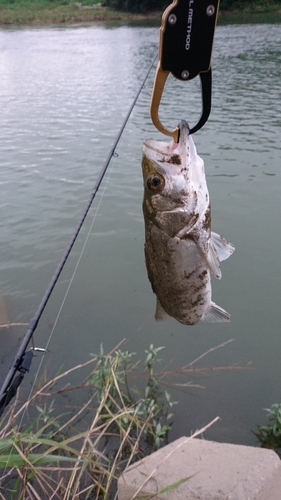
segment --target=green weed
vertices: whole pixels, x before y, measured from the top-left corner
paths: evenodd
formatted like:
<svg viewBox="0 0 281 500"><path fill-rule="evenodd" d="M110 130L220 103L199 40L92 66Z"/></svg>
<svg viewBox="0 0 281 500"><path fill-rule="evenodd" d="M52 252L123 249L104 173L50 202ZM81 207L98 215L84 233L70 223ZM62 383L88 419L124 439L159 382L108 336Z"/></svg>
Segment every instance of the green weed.
<svg viewBox="0 0 281 500"><path fill-rule="evenodd" d="M216 370L233 370L248 369L248 365L242 367L236 364L232 366L207 368L194 366L209 353L228 344L230 340L213 348L181 368L160 370L159 354L164 348L151 345L145 352L143 365L135 359L136 354L119 348L121 344L109 353L105 353L101 345L100 352L87 361L64 372L60 371L51 381L44 380L24 404L18 399L7 409L0 421L0 465L1 473L0 500L85 500L89 498L112 500L117 498L117 481L124 469L165 443L172 424L174 402L163 386L173 376L181 379L188 374L198 374ZM69 380L75 371L84 375L74 375L83 379L79 385L70 385ZM202 387L182 380L174 385L182 387ZM176 482L166 488L178 487ZM80 401L76 408L73 401Z"/></svg>
<svg viewBox="0 0 281 500"><path fill-rule="evenodd" d="M265 411L267 412L266 417L267 424L258 426L258 432L254 433L260 443L262 447L274 449L281 457L281 404L273 404L270 408L266 408Z"/></svg>
<svg viewBox="0 0 281 500"><path fill-rule="evenodd" d="M0 498L6 500L15 498L21 500L32 498L41 500L55 498L62 500L87 499L91 494L96 498L110 499L115 497L117 479L124 467L161 445L171 427L167 420L167 415L171 420L172 414L167 412L166 406L170 408L173 404L167 392L161 390L160 384L153 375L153 366L158 361L157 354L159 349L151 345L144 366L147 386L141 390L127 379L135 372L139 364L132 361L135 354L118 349L106 355L101 347L99 355L93 355L90 361L58 375L52 380L42 385L26 404L19 406L16 401L2 421L2 430L0 434L0 466L2 474L2 480L0 488ZM87 392L86 402L76 412L70 411L60 414L56 403L57 394L66 395L71 390ZM82 383L77 387L59 388L63 380L68 378L70 373L87 366L92 368ZM23 416L26 423L28 414L32 414L34 418L26 425L21 424Z"/></svg>

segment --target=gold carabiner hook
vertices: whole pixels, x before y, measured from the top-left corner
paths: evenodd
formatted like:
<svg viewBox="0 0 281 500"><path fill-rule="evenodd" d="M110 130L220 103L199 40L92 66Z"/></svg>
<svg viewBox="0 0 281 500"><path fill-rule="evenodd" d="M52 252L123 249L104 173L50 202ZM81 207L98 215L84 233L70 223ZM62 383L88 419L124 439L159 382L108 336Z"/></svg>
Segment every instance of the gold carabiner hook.
<svg viewBox="0 0 281 500"><path fill-rule="evenodd" d="M179 137L179 129L170 130L165 127L161 122L159 118L158 113L160 103L163 91L167 78L169 74L169 71L165 71L161 69L160 60L157 66L152 94L150 108L150 113L152 121L156 128L161 132L166 135L173 137L174 141L178 143Z"/></svg>

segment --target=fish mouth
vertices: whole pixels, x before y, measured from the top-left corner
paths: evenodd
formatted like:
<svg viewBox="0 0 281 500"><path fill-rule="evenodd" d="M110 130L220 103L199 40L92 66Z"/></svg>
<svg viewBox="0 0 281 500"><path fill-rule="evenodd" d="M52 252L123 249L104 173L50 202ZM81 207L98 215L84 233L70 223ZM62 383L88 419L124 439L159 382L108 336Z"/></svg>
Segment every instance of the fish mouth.
<svg viewBox="0 0 281 500"><path fill-rule="evenodd" d="M143 150L146 155L145 149L146 150L152 151L158 154L166 156L172 156L170 155L174 153L174 147L173 147L175 143L173 141L169 143L167 142L152 140L145 140L143 146Z"/></svg>
<svg viewBox="0 0 281 500"><path fill-rule="evenodd" d="M177 143L173 140L170 142L158 141L150 139L149 140L145 140L143 146L143 151L146 155L146 149L149 156L149 152L151 152L162 155L167 156L171 156L175 154L180 154L181 149L185 149L190 135L189 133L190 129L188 124L185 120L181 120L178 126L179 130L179 142Z"/></svg>

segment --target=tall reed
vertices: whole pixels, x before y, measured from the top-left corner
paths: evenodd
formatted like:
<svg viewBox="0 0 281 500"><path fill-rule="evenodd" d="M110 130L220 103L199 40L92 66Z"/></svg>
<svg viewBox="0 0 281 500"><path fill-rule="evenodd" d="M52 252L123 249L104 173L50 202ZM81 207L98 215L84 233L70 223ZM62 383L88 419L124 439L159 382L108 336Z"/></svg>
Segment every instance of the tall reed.
<svg viewBox="0 0 281 500"><path fill-rule="evenodd" d="M206 368L196 368L195 364L210 352L227 344L229 341L208 351L195 360L181 368L174 370L156 370L159 361L159 354L164 347L155 348L152 344L145 353L144 367L141 371L141 363L133 361L135 354L120 349L120 344L108 354L104 353L102 347L98 355L94 355L86 362L57 375L52 380L39 382L36 389L26 402L21 402L22 393L6 411L0 422L0 467L1 473L0 500L71 500L91 498L109 500L117 498L116 487L118 477L125 468L165 443L172 424L172 408L175 403L162 385L175 376L189 375L195 372L206 372ZM211 368L213 370L250 368L249 366L234 366ZM73 375L83 381L76 386L68 382ZM193 386L192 381L176 384L187 387Z"/></svg>

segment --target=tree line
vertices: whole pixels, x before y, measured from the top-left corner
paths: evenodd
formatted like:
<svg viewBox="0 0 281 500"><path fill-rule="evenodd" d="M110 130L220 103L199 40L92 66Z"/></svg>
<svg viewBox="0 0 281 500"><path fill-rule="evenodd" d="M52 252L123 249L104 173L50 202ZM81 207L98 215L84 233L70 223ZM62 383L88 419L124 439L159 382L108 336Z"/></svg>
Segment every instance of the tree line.
<svg viewBox="0 0 281 500"><path fill-rule="evenodd" d="M107 0L103 0L103 5L107 6L114 9L138 13L141 13L150 11L163 10L172 3L172 0ZM277 4L281 4L281 0L270 0L270 2L262 0L221 0L220 5L220 10L237 9L242 8L246 5L244 4L263 5L266 3Z"/></svg>
<svg viewBox="0 0 281 500"><path fill-rule="evenodd" d="M172 2L163 0L103 0L103 5L107 6L114 9L138 13L146 12L150 11L163 10Z"/></svg>

